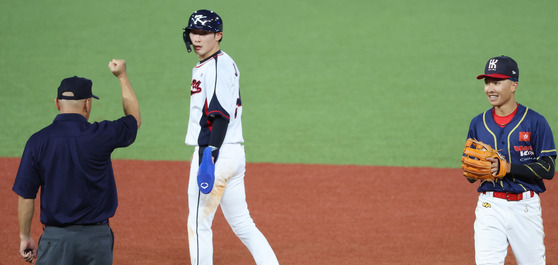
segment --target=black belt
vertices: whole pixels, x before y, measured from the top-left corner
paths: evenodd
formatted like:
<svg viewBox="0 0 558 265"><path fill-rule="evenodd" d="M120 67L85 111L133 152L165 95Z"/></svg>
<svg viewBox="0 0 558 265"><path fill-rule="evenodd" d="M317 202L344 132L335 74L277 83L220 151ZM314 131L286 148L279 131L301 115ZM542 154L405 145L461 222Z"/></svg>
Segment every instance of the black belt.
<svg viewBox="0 0 558 265"><path fill-rule="evenodd" d="M109 221L107 220L102 220L104 221L94 223L78 224L79 223L73 224L53 225L47 224L42 225L45 227L54 227L63 228L71 226L95 226L109 224Z"/></svg>

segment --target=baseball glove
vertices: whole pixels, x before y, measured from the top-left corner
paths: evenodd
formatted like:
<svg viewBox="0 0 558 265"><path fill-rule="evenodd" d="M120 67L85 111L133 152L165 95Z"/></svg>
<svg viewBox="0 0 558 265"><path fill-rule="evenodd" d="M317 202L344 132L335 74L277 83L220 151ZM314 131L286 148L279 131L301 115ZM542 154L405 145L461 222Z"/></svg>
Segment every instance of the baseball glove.
<svg viewBox="0 0 558 265"><path fill-rule="evenodd" d="M489 145L479 141L469 138L466 142L465 147L463 152L464 154L461 160L462 162L463 175L468 178L477 180L494 182L497 179L501 179L506 175L507 165L505 158ZM499 160L499 169L496 175L491 174L492 162L485 160L488 158L494 158Z"/></svg>

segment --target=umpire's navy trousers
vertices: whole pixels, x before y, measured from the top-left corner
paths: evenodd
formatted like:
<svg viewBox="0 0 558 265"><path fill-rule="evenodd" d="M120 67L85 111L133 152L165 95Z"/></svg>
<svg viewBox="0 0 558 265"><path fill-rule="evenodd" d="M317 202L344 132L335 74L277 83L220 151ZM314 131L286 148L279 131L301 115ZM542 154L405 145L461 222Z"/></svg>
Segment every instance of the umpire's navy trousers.
<svg viewBox="0 0 558 265"><path fill-rule="evenodd" d="M39 241L37 265L50 265L54 264L61 265L103 265L112 264L113 258L113 254L114 236L109 224L100 224L98 225L75 225L63 227L46 226Z"/></svg>

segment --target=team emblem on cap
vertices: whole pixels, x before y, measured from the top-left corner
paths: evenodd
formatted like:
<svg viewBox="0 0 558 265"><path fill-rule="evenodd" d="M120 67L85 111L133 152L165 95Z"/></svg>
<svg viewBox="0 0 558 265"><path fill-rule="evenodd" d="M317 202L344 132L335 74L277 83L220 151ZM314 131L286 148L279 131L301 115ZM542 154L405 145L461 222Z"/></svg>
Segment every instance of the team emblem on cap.
<svg viewBox="0 0 558 265"><path fill-rule="evenodd" d="M207 20L203 20L208 17L204 16L205 15L195 15L192 19L194 24L198 24L199 23L203 26L205 26L205 23L207 23Z"/></svg>
<svg viewBox="0 0 558 265"><path fill-rule="evenodd" d="M190 16L190 23L186 29L196 29L203 30L211 32L218 32L222 31L222 22L220 17L214 12L210 10L199 10L195 12Z"/></svg>
<svg viewBox="0 0 558 265"><path fill-rule="evenodd" d="M498 60L496 59L491 59L489 62L488 68L489 72L491 70L496 70L497 66L497 64Z"/></svg>
<svg viewBox="0 0 558 265"><path fill-rule="evenodd" d="M188 25L185 29L184 27L183 38L188 52L191 52L191 41L189 35L190 31L195 29L200 30L211 32L223 32L223 24L222 20L219 15L212 11L203 9L194 12L190 17L188 21Z"/></svg>

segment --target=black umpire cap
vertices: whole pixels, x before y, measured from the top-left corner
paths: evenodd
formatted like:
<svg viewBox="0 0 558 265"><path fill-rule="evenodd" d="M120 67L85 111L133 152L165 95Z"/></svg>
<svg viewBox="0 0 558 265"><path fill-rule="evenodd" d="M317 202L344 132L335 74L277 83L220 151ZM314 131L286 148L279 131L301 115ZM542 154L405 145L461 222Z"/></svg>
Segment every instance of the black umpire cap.
<svg viewBox="0 0 558 265"><path fill-rule="evenodd" d="M62 80L60 85L58 88L58 99L75 100L91 98L99 99L98 97L92 94L92 81L86 78L74 76L75 77L66 78ZM74 94L71 96L63 95L64 92L71 92Z"/></svg>

